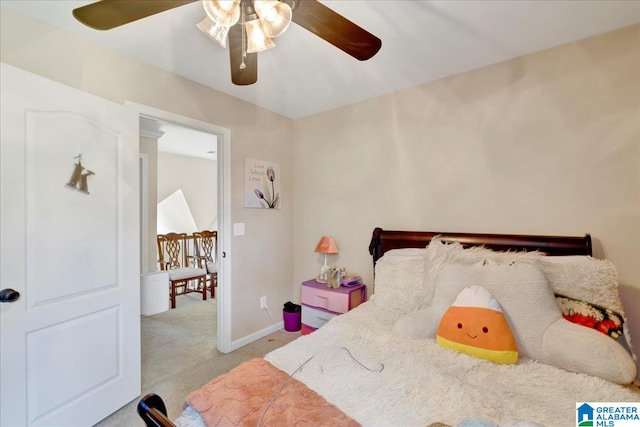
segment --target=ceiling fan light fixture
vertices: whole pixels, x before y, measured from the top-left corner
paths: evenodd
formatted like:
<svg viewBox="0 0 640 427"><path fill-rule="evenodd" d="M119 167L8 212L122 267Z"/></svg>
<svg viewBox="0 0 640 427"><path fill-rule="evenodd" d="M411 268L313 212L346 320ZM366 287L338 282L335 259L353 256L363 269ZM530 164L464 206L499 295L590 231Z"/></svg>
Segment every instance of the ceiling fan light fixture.
<svg viewBox="0 0 640 427"><path fill-rule="evenodd" d="M215 23L220 25L229 27L236 24L240 17L240 0L202 0L203 6L208 17Z"/></svg>
<svg viewBox="0 0 640 427"><path fill-rule="evenodd" d="M283 33L294 18L296 24L360 61L368 60L380 50L382 43L380 39L325 5L323 0L202 0L203 7L210 22L206 21L198 23L197 27L222 46L229 45L229 56L231 68L231 81L237 85L251 85L257 81L257 52L275 46L271 38ZM73 9L73 15L78 21L91 28L102 30L108 30L152 16L193 2L196 0L97 0ZM242 25L236 25L241 17ZM292 12L289 18L289 8Z"/></svg>
<svg viewBox="0 0 640 427"><path fill-rule="evenodd" d="M290 24L292 19L292 10L289 5L278 0L254 0L254 7L259 17L262 24L263 30L269 37L277 37L284 33Z"/></svg>
<svg viewBox="0 0 640 427"><path fill-rule="evenodd" d="M263 30L260 20L256 19L255 20L247 21L245 25L247 46L246 51L248 53L254 53L266 50L275 46L275 44L271 38Z"/></svg>
<svg viewBox="0 0 640 427"><path fill-rule="evenodd" d="M198 29L199 29L210 38L220 45L222 47L226 49L229 32L230 27L217 24L212 21L207 17L206 17L196 25Z"/></svg>

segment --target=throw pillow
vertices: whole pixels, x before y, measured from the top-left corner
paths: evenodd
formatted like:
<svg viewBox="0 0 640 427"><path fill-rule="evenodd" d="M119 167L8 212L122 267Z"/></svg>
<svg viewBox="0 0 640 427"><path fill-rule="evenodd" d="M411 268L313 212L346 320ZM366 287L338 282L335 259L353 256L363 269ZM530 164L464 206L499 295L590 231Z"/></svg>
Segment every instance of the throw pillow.
<svg viewBox="0 0 640 427"><path fill-rule="evenodd" d="M374 305L390 310L405 313L418 309L423 298L419 297L429 291L424 285L426 249L398 249L389 251L377 261L375 268L375 277L373 293L371 300Z"/></svg>
<svg viewBox="0 0 640 427"><path fill-rule="evenodd" d="M506 319L501 307L494 297L485 288L473 285L464 289L459 293L454 302L443 315L436 336L437 343L443 347L501 364L513 364L517 362L518 354L515 339Z"/></svg>
<svg viewBox="0 0 640 427"><path fill-rule="evenodd" d="M537 261L544 272L555 293L571 298L598 305L619 313L624 317L625 315L624 308L619 293L616 267L608 260L602 260L587 256L564 256L560 257L544 256Z"/></svg>

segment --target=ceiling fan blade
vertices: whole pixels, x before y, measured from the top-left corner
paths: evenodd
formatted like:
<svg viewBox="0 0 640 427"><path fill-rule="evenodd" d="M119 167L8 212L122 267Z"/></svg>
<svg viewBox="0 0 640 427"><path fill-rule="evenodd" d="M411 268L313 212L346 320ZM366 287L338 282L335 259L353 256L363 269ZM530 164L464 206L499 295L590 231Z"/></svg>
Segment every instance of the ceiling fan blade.
<svg viewBox="0 0 640 427"><path fill-rule="evenodd" d="M233 84L240 85L249 85L254 84L257 80L257 76L258 62L257 53L247 53L244 59L245 69L240 68L243 61L242 54L242 48L243 44L242 35L242 25L235 25L230 28L228 40L230 57L231 76Z"/></svg>
<svg viewBox="0 0 640 427"><path fill-rule="evenodd" d="M295 6L292 21L330 43L359 60L363 61L371 58L379 51L382 43L380 39L334 11L315 0L299 0Z"/></svg>
<svg viewBox="0 0 640 427"><path fill-rule="evenodd" d="M139 0L135 1L129 0L103 0L80 7L73 10L73 16L82 23L94 29L101 30L107 30L168 10L196 1L197 0Z"/></svg>

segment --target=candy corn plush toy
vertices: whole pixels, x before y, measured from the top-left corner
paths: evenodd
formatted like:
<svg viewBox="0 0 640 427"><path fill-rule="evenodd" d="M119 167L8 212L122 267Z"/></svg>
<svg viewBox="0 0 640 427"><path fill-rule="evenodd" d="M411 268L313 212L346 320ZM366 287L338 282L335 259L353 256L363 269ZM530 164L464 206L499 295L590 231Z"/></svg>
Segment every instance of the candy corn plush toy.
<svg viewBox="0 0 640 427"><path fill-rule="evenodd" d="M512 364L517 362L518 354L515 339L500 306L494 297L485 288L475 285L463 289L458 295L455 301L448 309L442 317L436 336L437 343L441 346L497 363L502 364Z"/></svg>

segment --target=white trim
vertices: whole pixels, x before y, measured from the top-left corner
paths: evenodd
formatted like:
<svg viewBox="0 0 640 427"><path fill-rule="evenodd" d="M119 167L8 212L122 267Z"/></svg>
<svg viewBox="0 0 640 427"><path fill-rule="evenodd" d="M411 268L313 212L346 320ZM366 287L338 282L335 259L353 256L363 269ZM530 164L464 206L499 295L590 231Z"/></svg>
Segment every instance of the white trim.
<svg viewBox="0 0 640 427"><path fill-rule="evenodd" d="M231 341L231 308L232 304L231 281L231 229L232 225L231 214L231 137L230 130L225 129L226 133L219 136L217 149L218 175L218 237L218 289L217 298L219 298L218 309L217 336L217 349L224 354L234 350Z"/></svg>
<svg viewBox="0 0 640 427"><path fill-rule="evenodd" d="M140 269L141 273L148 273L148 217L148 154L144 153L139 153L139 159L141 170L138 172L141 180L139 184L140 190L140 213L141 241L140 250L141 262Z"/></svg>
<svg viewBox="0 0 640 427"><path fill-rule="evenodd" d="M140 127L140 136L141 136L153 139L158 139L164 135L164 132L160 131L154 131Z"/></svg>
<svg viewBox="0 0 640 427"><path fill-rule="evenodd" d="M234 351L257 340L280 330L284 329L284 321L280 321L268 327L239 339L231 342L231 350L229 351Z"/></svg>
<svg viewBox="0 0 640 427"><path fill-rule="evenodd" d="M125 100L125 106L131 107L138 112L139 117L145 117L164 121L218 135L218 234L219 238L218 247L221 254L225 253L227 257L221 257L218 261L218 286L216 299L218 300L217 337L217 349L223 353L233 351L231 340L231 296L230 287L232 282L231 271L231 151L231 130L205 122Z"/></svg>

